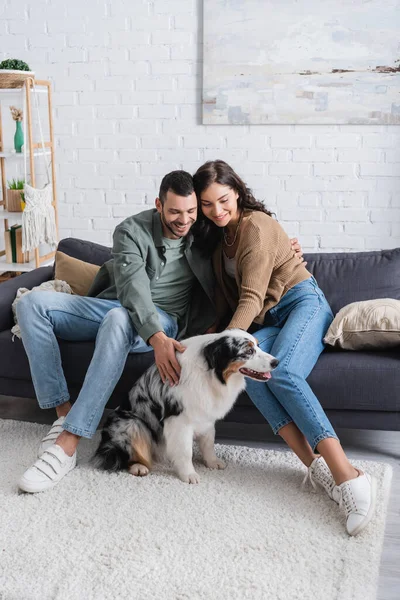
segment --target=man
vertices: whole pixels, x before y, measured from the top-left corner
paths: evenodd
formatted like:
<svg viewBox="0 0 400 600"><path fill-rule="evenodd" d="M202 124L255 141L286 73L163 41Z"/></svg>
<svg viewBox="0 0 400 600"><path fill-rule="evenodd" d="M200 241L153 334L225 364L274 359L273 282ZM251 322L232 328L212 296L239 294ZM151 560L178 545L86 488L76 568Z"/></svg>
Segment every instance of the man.
<svg viewBox="0 0 400 600"><path fill-rule="evenodd" d="M17 306L17 315L38 401L41 408L56 408L57 419L39 447L39 459L24 473L19 482L20 490L33 493L50 489L76 466L76 450L81 437L91 438L95 433L106 404L122 373L128 354L152 351L162 379L173 385L179 381L180 368L174 352L185 350L176 338L204 333L215 321L213 298L214 281L210 263L193 244L193 236L190 230L197 217L197 203L191 175L183 171L175 171L163 177L155 210L148 210L128 218L119 225L114 232L112 259L102 266L87 297L51 293L33 292L22 297ZM71 405L62 366L57 338L76 341L96 340L95 349L81 390L75 404Z"/></svg>

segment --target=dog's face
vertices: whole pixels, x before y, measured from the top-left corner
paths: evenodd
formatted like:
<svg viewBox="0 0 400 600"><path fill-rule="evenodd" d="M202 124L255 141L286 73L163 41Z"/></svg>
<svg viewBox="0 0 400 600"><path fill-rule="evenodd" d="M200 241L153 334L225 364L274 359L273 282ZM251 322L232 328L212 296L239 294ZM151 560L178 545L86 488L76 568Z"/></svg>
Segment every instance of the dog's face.
<svg viewBox="0 0 400 600"><path fill-rule="evenodd" d="M230 330L218 335L218 336L204 347L203 352L209 368L214 370L217 377L223 384L226 384L230 376L239 372L243 375L257 381L266 381L271 378L271 372L278 364L278 360L258 348L256 339L247 332L240 330Z"/></svg>

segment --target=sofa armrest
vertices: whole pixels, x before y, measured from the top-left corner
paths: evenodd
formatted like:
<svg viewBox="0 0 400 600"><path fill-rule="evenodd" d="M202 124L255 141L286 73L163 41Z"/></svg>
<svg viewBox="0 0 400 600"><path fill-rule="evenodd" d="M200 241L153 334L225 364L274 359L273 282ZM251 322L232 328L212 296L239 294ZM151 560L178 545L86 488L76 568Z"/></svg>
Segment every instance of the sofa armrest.
<svg viewBox="0 0 400 600"><path fill-rule="evenodd" d="M12 312L12 304L16 296L17 290L21 287L31 289L52 278L53 266L47 267L40 267L29 272L24 273L18 276L8 280L0 284L0 331L3 331L12 328L14 324Z"/></svg>

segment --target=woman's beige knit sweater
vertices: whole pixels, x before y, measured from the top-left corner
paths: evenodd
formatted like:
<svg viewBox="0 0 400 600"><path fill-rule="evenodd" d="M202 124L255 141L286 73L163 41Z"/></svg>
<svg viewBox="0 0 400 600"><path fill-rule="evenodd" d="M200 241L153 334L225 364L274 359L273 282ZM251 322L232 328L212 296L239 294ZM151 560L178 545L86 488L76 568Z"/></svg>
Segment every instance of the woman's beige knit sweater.
<svg viewBox="0 0 400 600"><path fill-rule="evenodd" d="M218 245L213 257L213 264L217 282L217 305L220 319L224 311L229 308L233 316L227 328L239 328L247 330L253 321L259 324L263 323L267 311L277 304L285 293L296 284L311 277L304 265L296 256L291 247L290 239L278 222L264 212L245 210L239 232L240 237L235 256L236 262L236 276L235 280L227 275L224 268L223 253L223 241Z"/></svg>

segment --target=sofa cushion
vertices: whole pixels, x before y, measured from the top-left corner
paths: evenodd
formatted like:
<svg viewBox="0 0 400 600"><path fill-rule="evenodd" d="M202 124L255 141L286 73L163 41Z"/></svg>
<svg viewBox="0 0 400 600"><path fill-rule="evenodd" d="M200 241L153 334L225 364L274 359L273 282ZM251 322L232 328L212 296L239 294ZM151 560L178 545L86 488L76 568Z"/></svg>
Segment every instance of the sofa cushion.
<svg viewBox="0 0 400 600"><path fill-rule="evenodd" d="M99 266L78 259L70 256L60 251L57 251L55 257L55 278L67 282L70 286L73 293L82 296L86 296L96 275L100 268Z"/></svg>
<svg viewBox="0 0 400 600"><path fill-rule="evenodd" d="M400 411L400 396L397 392L400 388L400 351L388 350L384 351L358 352L324 350L307 379L309 384L325 410ZM252 405L247 395L241 395L237 403L238 407Z"/></svg>
<svg viewBox="0 0 400 600"><path fill-rule="evenodd" d="M7 378L14 379L31 380L30 368L27 356L23 347L22 341L11 333L11 330L7 330L0 332L0 378Z"/></svg>
<svg viewBox="0 0 400 600"><path fill-rule="evenodd" d="M397 392L400 388L400 350L366 351L333 351L328 349L322 353L307 380L324 409L379 411L400 411L400 396Z"/></svg>
<svg viewBox="0 0 400 600"><path fill-rule="evenodd" d="M0 379L20 380L31 381L29 363L21 340L11 334L10 330L0 332ZM85 377L94 349L94 342L75 342L59 340L63 368L69 387L80 388ZM126 393L132 386L134 382L154 361L153 352L136 354L129 354L126 362L126 366L117 387L120 392Z"/></svg>
<svg viewBox="0 0 400 600"><path fill-rule="evenodd" d="M59 242L57 250L58 250L70 256L89 263L100 266L112 258L111 253L111 248L86 240L82 240L75 238L65 238Z"/></svg>
<svg viewBox="0 0 400 600"><path fill-rule="evenodd" d="M369 352L324 351L307 380L325 409L380 411L400 411L400 397L398 393L400 386L400 351ZM28 361L20 340L15 337L13 342L11 331L0 332L0 379L31 381ZM94 342L78 342L60 341L61 354L64 372L70 389L79 389L83 382L94 350ZM129 354L125 368L117 387L115 396L127 393L135 381L154 361L153 353ZM238 401L238 407L242 404L244 397L247 406L250 402L246 396L241 396ZM116 406L119 402L114 400L109 405Z"/></svg>
<svg viewBox="0 0 400 600"><path fill-rule="evenodd" d="M395 249L369 252L351 253L334 253L306 254L304 259L308 262L307 268L314 276L325 295L334 313L338 313L341 308L351 303L355 302L380 298L391 298L400 300L400 248Z"/></svg>
<svg viewBox="0 0 400 600"><path fill-rule="evenodd" d="M317 280L335 314L344 306L353 302L383 298L391 298L400 300L400 248L389 250L353 253L321 253L305 254L308 269ZM67 238L60 241L57 249L68 255L92 264L101 265L111 259L111 249L105 246L90 241L73 238Z"/></svg>
<svg viewBox="0 0 400 600"><path fill-rule="evenodd" d="M342 308L335 317L326 334L324 342L333 346L349 350L361 350L380 349L400 346L400 300L386 299L372 300L352 303Z"/></svg>
<svg viewBox="0 0 400 600"><path fill-rule="evenodd" d="M0 331L12 329L14 323L12 308L12 304L20 287L25 287L29 289L39 285L44 282L52 279L52 274L53 268L50 266L46 267L41 267L37 268L32 271L24 273L16 277L9 279L1 284L0 291Z"/></svg>

